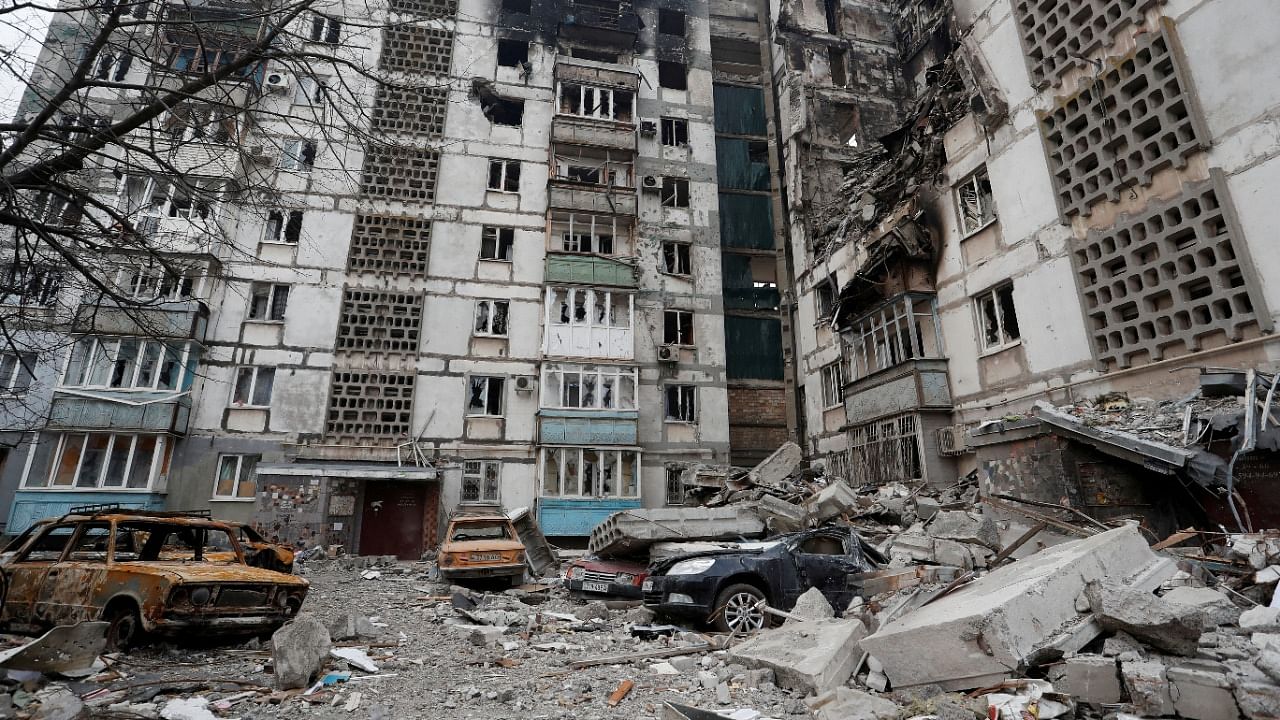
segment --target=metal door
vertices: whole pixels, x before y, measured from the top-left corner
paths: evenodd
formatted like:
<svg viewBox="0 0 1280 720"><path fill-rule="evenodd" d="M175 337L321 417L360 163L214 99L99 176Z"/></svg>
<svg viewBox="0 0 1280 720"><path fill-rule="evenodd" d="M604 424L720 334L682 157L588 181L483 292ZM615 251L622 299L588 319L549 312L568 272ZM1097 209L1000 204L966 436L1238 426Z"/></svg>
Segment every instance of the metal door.
<svg viewBox="0 0 1280 720"><path fill-rule="evenodd" d="M403 560L419 560L424 549L423 539L424 519L427 512L434 512L435 508L426 508L427 484L410 482L386 482L368 481L365 487L358 552L362 555L394 555Z"/></svg>

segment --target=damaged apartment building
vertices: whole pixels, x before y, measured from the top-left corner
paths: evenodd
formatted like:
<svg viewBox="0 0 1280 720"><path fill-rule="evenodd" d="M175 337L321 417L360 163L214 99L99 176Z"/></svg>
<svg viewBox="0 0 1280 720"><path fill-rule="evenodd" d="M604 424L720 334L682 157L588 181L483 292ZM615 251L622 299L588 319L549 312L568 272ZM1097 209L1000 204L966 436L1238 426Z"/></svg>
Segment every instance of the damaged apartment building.
<svg viewBox="0 0 1280 720"><path fill-rule="evenodd" d="M102 201L137 212L191 272L181 283L157 277L154 266L121 256L119 279L162 321L143 327L132 314L93 307L97 323L52 325L67 341L35 359L23 403L40 422L11 416L0 485L9 535L76 506L98 504L191 510L251 523L283 541L414 559L436 545L448 514L459 508L530 509L546 534L570 544L614 511L683 502L680 474L689 463L756 463L797 432L795 406L787 401L791 339L781 306L788 289L782 250L767 59L767 13L754 3L658 0L388 0L320 3L294 22L302 46L340 59L304 75L269 63L233 83L241 110L231 132L213 131L220 119L194 113L172 122L192 130L163 136L184 153L203 153L182 174L222 189L217 201L192 210L167 178L104 168ZM198 37L139 22L118 33L158 33L138 44L151 62L110 61L105 74L145 86L179 82L230 52L255 17L253 0L211 0L198 3L137 3L139 18L191 12L204 29ZM78 38L65 18L55 20L31 86L48 90L66 72ZM8 298L11 305L89 302L58 287L56 267L42 297ZM92 97L94 111L109 118L136 90L116 89ZM345 107L326 92L340 87L367 116L354 130L341 125ZM91 24L111 3L66 16ZM229 241L208 243L206 226L217 223ZM31 90L19 115L39 109L39 94Z"/></svg>
<svg viewBox="0 0 1280 720"><path fill-rule="evenodd" d="M922 480L943 485L976 471L985 494L1072 505L1098 517L1145 516L1160 529L1186 527L1188 507L1230 527L1274 521L1275 445L1265 440L1279 345L1272 337L1278 294L1269 237L1277 219L1273 194L1280 172L1275 135L1277 86L1267 70L1280 60L1269 30L1280 18L1280 8L1263 0L1088 0L921 0L874 2L800 0L782 3L773 24L775 86L795 305L791 311L806 451L852 483Z"/></svg>

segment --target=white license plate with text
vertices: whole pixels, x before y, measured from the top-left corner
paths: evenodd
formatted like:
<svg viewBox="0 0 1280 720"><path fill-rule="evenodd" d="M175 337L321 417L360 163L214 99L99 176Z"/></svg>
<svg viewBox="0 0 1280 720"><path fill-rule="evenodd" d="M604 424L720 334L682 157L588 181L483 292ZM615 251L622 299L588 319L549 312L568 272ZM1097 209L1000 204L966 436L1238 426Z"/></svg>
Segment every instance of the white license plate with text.
<svg viewBox="0 0 1280 720"><path fill-rule="evenodd" d="M583 590L587 592L594 592L607 593L609 589L608 583L594 582L583 582Z"/></svg>

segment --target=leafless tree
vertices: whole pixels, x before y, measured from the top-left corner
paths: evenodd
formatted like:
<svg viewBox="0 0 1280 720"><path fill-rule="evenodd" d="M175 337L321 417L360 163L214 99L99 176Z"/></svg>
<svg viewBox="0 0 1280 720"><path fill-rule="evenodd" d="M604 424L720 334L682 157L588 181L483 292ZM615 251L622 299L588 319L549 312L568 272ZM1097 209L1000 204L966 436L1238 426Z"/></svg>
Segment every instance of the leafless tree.
<svg viewBox="0 0 1280 720"><path fill-rule="evenodd" d="M256 258L255 247L243 241L245 227L265 227L266 236L284 243L303 242L299 212L305 193L353 186L360 164L347 159L374 145L397 143L382 132L371 108L374 92L405 98L444 90L414 81L413 73L388 72L371 64L372 50L385 30L435 21L417 0L46 0L48 4L18 1L0 9L0 29L14 36L48 25L39 59L31 70L12 52L0 53L0 79L25 80L27 89L15 118L0 125L0 357L18 365L13 377L36 375L37 358L58 355L79 333L110 333L126 324L156 338L171 337L174 305L189 306L212 283L229 280L226 264ZM0 423L39 425L38 411L21 418L11 410ZM7 366L0 361L0 385Z"/></svg>

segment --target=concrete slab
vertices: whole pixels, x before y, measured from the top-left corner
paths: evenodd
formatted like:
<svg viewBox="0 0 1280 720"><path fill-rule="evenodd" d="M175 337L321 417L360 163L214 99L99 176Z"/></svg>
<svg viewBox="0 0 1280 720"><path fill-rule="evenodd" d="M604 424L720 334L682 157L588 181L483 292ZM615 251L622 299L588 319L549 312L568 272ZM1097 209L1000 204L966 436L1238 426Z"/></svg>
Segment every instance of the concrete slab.
<svg viewBox="0 0 1280 720"><path fill-rule="evenodd" d="M588 550L602 558L640 554L655 542L685 540L729 540L762 536L765 531L764 523L752 510L750 506L744 504L724 507L697 507L639 508L615 513L593 529L588 544Z"/></svg>
<svg viewBox="0 0 1280 720"><path fill-rule="evenodd" d="M935 682L947 690L969 689L999 682L1043 648L1054 644L1060 631L1071 631L1070 646L1081 646L1101 631L1097 626L1082 622L1074 604L1088 580L1107 578L1126 581L1128 585L1151 590L1176 569L1172 562L1153 553L1135 526L1131 524L1095 536L1054 546L1027 558L1002 567L940 599L891 622L861 642L862 648L879 659L896 690Z"/></svg>
<svg viewBox="0 0 1280 720"><path fill-rule="evenodd" d="M786 479L798 469L803 459L803 450L795 443L789 441L780 446L776 451L749 471L747 479L754 484L770 486L774 486Z"/></svg>
<svg viewBox="0 0 1280 720"><path fill-rule="evenodd" d="M861 654L858 641L866 635L866 628L859 619L825 620L788 624L783 627L763 632L755 637L728 650L727 662L741 664L749 668L767 668L773 670L778 686L799 691L820 693L843 685L848 679Z"/></svg>
<svg viewBox="0 0 1280 720"><path fill-rule="evenodd" d="M1207 621L1206 628L1238 623L1242 610L1221 592L1212 588L1183 586L1174 588L1162 596L1163 601L1173 605L1194 608L1201 612Z"/></svg>
<svg viewBox="0 0 1280 720"><path fill-rule="evenodd" d="M1174 714L1174 704L1166 674L1166 666L1158 661L1135 661L1121 663L1121 674L1132 705L1138 714L1151 717Z"/></svg>
<svg viewBox="0 0 1280 720"><path fill-rule="evenodd" d="M1117 664L1113 658L1094 655L1083 655L1068 658L1050 670L1049 677L1055 691L1068 694L1083 702L1094 704L1116 703L1120 701L1122 690Z"/></svg>
<svg viewBox="0 0 1280 720"><path fill-rule="evenodd" d="M1227 678L1225 666L1211 661L1184 661L1167 668L1166 676L1172 688L1171 693L1176 713L1180 716L1194 720L1239 720L1240 714L1235 703L1230 683Z"/></svg>
<svg viewBox="0 0 1280 720"><path fill-rule="evenodd" d="M807 514L810 519L819 523L859 509L859 498L856 492L842 481L835 481L822 490L805 501L804 506Z"/></svg>
<svg viewBox="0 0 1280 720"><path fill-rule="evenodd" d="M1199 607L1190 605L1177 605L1167 602L1151 593L1126 587L1121 582L1092 580L1086 585L1085 593L1095 618L1105 629L1126 632L1151 646L1178 655L1193 656L1198 648L1198 641L1205 628L1205 617Z"/></svg>
<svg viewBox="0 0 1280 720"><path fill-rule="evenodd" d="M886 698L846 687L840 687L805 701L813 714L814 720L897 720L901 714L901 707Z"/></svg>

